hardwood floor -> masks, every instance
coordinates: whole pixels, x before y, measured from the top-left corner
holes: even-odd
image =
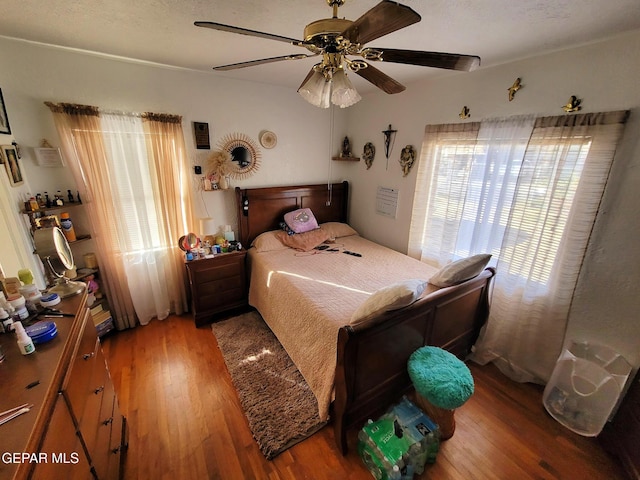
[[[373,478],[363,465],[356,452],[356,430],[349,433],[349,454],[343,457],[336,448],[331,426],[327,426],[310,438],[269,461],[264,458],[253,439],[212,332],[208,326],[196,328],[190,316],[173,316],[163,321],[154,321],[146,326],[114,334],[103,340],[103,346],[122,411],[128,419],[130,430],[125,479],[368,479]],[[560,425],[547,414],[541,402],[542,387],[511,382],[493,367],[470,364],[476,386],[475,393],[468,402],[456,411],[457,428],[453,437],[442,444],[435,464],[429,465],[421,478],[450,479],[625,479],[616,459],[602,449],[596,439],[578,436]]]

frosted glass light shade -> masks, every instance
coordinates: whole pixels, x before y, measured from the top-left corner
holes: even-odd
[[[322,108],[328,108],[330,105],[331,83],[326,79],[322,73],[315,71],[313,75],[298,89],[298,93],[307,101],[313,105]]]
[[[332,81],[333,83],[333,89],[331,97],[331,102],[341,108],[345,108],[353,105],[362,99],[351,83],[343,69],[339,69],[334,73]]]

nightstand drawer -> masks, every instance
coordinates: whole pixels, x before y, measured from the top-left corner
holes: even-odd
[[[195,271],[195,278],[199,285],[213,281],[221,280],[238,275],[242,270],[241,266],[236,262],[232,263],[219,265],[212,265],[208,268]]]

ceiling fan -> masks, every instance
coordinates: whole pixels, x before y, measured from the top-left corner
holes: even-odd
[[[479,56],[409,50],[364,47],[366,43],[421,21],[421,16],[409,7],[390,0],[383,0],[355,21],[338,18],[338,9],[346,0],[325,0],[333,10],[332,17],[311,22],[304,29],[304,41],[296,39],[213,22],[195,21],[196,26],[290,43],[307,49],[311,54],[299,53],[212,67],[216,70],[230,70],[286,60],[297,60],[322,55],[322,61],[314,65],[298,90],[306,99],[317,106],[328,107],[328,98],[337,94],[337,98],[332,98],[332,102],[342,107],[351,105],[361,99],[346,77],[345,67],[389,94],[401,93],[406,87],[373,66],[369,62],[389,62],[465,71],[471,71],[480,65]],[[361,59],[351,59],[358,55]]]

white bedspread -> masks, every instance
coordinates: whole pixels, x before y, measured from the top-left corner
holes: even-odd
[[[348,324],[354,311],[371,294],[381,288],[399,281],[416,278],[426,280],[434,273],[435,269],[419,261],[367,240],[357,235],[337,238],[335,245],[341,249],[360,253],[363,257],[357,257],[338,252],[323,252],[305,253],[290,249],[284,249],[258,253],[253,248],[248,251],[251,271],[249,303],[257,309],[305,378],[317,399],[320,418],[327,419],[332,396],[336,362],[337,333],[341,326]]]

